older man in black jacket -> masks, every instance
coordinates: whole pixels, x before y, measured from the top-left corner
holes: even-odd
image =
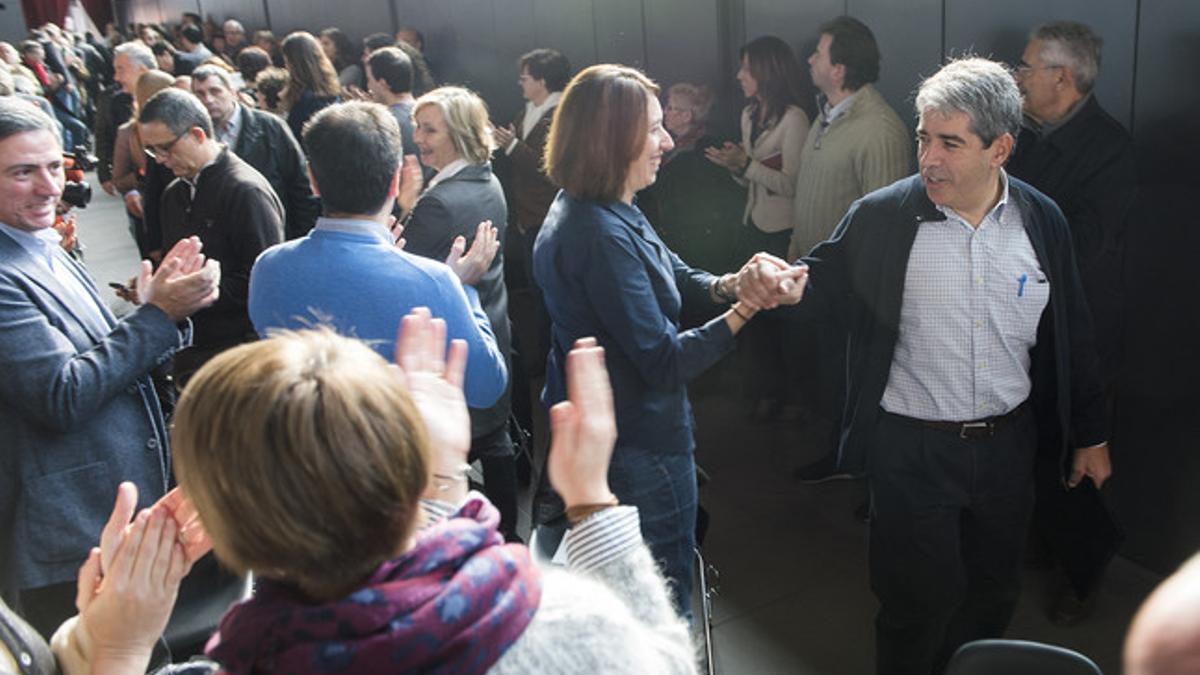
[[[287,239],[299,238],[311,230],[321,211],[320,201],[311,192],[304,155],[299,144],[283,120],[272,114],[247,107],[240,102],[227,72],[215,66],[201,66],[191,73],[193,93],[201,100],[212,119],[217,140],[225,144],[241,159],[253,167],[266,178],[282,203],[286,214],[285,235]]]
[[[1017,70],[1017,82],[1024,96],[1025,119],[1008,170],[1051,197],[1063,211],[1070,226],[1085,294],[1096,325],[1097,347],[1103,364],[1109,403],[1113,403],[1115,386],[1121,370],[1122,274],[1125,227],[1135,199],[1135,163],[1131,135],[1098,104],[1093,92],[1101,57],[1101,40],[1086,25],[1066,21],[1044,24],[1034,29]],[[1038,498],[1034,521],[1039,540],[1066,576],[1050,602],[1050,619],[1061,624],[1073,624],[1089,614],[1102,573],[1120,543],[1121,535],[1099,495],[1087,485],[1084,490],[1064,491],[1057,483],[1057,469],[1051,456],[1039,463]]]

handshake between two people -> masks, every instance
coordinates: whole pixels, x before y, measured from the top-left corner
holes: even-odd
[[[773,309],[782,306],[796,304],[802,299],[808,276],[808,266],[803,264],[791,265],[779,257],[764,252],[760,252],[753,255],[736,274],[727,275],[718,282],[724,288],[727,295],[736,295],[738,302],[752,310],[757,311]],[[734,288],[728,290],[728,280],[732,280]]]

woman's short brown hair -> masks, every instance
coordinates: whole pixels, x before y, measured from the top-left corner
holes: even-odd
[[[544,161],[547,174],[554,183],[576,198],[615,202],[622,197],[631,164],[639,157],[645,145],[648,132],[647,106],[650,99],[658,95],[659,87],[639,70],[621,65],[601,64],[586,68],[571,80],[556,108],[545,149]]]
[[[193,501],[222,563],[240,574],[250,571],[294,584],[315,600],[332,600],[352,590],[386,560],[396,555],[413,531],[417,519],[419,498],[429,480],[432,464],[427,433],[402,381],[372,349],[360,342],[322,329],[277,334],[269,339],[240,346],[220,354],[201,369],[185,389],[175,414],[172,442],[178,481]]]

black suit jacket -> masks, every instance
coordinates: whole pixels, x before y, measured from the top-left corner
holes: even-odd
[[[503,254],[507,220],[507,208],[502,189],[489,164],[466,166],[453,176],[430,187],[419,198],[404,229],[405,251],[440,261],[445,261],[456,236],[466,237],[468,249],[473,241],[476,228],[481,221],[488,220],[498,229],[501,245],[489,269],[475,286],[482,306],[489,319],[498,347],[511,371],[511,332],[508,316]],[[507,421],[510,408],[510,388],[506,387],[505,392],[493,407],[485,410],[471,409],[473,437],[478,437],[497,429]]]
[[[314,225],[321,212],[320,201],[311,192],[304,155],[298,142],[282,119],[269,113],[239,105],[242,113],[241,126],[234,150],[235,154],[265,177],[282,203],[285,213],[285,235],[288,240],[305,235]]]

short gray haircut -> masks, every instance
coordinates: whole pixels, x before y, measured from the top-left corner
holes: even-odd
[[[156,122],[164,124],[174,135],[181,135],[193,128],[198,127],[204,131],[207,138],[213,138],[213,127],[210,116],[200,101],[190,92],[175,88],[166,88],[153,95],[142,107],[137,120],[141,124]]]
[[[154,54],[150,48],[143,44],[138,42],[127,42],[117,46],[114,50],[114,61],[117,56],[125,56],[134,64],[143,66],[148,69],[153,69],[157,68],[157,64]]]
[[[1042,41],[1041,57],[1048,65],[1065,67],[1071,70],[1075,84],[1080,93],[1086,94],[1092,91],[1100,66],[1103,41],[1087,26],[1081,23],[1070,21],[1057,21],[1039,25],[1031,32],[1030,39]]]
[[[8,96],[0,99],[0,141],[18,134],[45,130],[55,138],[55,143],[61,143],[60,132],[54,119],[28,101],[17,97]]]
[[[978,57],[964,57],[947,63],[937,73],[921,81],[916,98],[916,111],[918,116],[928,110],[944,114],[965,113],[970,118],[969,129],[981,138],[984,146],[988,147],[997,138],[1007,133],[1016,138],[1022,118],[1022,98],[1012,73],[1004,64]]]
[[[235,19],[229,19],[224,22],[222,29],[227,32],[231,30],[245,34],[245,30],[242,24]]]
[[[223,84],[225,88],[236,93],[237,89],[234,84],[230,73],[222,68],[214,65],[202,65],[194,69],[191,75],[193,81],[206,81],[211,78],[218,78]]]

